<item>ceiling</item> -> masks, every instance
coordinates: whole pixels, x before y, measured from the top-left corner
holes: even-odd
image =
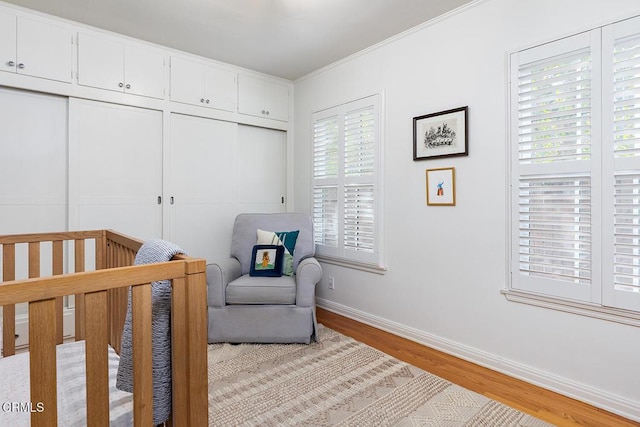
[[[293,80],[445,13],[474,0],[222,0],[4,0],[10,3],[143,40],[280,77]]]

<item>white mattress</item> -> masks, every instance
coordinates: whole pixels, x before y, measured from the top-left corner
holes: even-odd
[[[86,427],[86,422],[85,347],[84,340],[57,346],[58,418],[58,426],[73,426]],[[30,414],[28,405],[30,401],[29,366],[28,353],[22,353],[14,356],[0,358],[0,426],[30,426]],[[119,390],[115,387],[119,357],[111,347],[109,347],[108,360],[110,408],[110,426],[133,426],[132,397],[130,393]],[[35,411],[43,409],[33,402],[31,410]]]

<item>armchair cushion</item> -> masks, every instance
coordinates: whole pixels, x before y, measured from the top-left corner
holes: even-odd
[[[290,276],[272,277],[254,277],[246,274],[229,283],[226,288],[225,299],[227,304],[296,304],[296,284],[295,277]]]

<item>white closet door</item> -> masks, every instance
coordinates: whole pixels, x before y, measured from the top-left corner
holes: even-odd
[[[162,237],[162,208],[157,199],[162,195],[162,113],[158,111],[76,99],[70,99],[70,118],[69,221],[71,229],[113,229],[144,240]]]
[[[246,212],[285,212],[286,180],[286,133],[282,131],[243,125],[238,125],[238,166],[235,174],[239,187],[239,202],[241,209]]]
[[[0,88],[0,234],[14,234],[65,231],[67,226],[67,139],[68,107],[67,98]],[[16,332],[19,336],[15,345],[20,346],[28,344],[28,304],[19,304],[16,308],[17,319]],[[28,279],[28,245],[17,245],[15,279]],[[41,246],[41,276],[52,275],[51,256],[51,244]],[[65,314],[64,335],[71,334],[73,321]]]
[[[66,230],[67,220],[66,210],[67,200],[67,121],[68,107],[66,98],[16,90],[0,89],[0,184],[0,234],[62,231]]]
[[[176,114],[171,114],[171,150],[170,195],[174,203],[170,206],[171,240],[183,248],[190,256],[201,257],[211,261],[227,258],[230,248],[231,229],[236,212],[234,207],[235,191],[233,182],[237,124],[215,120]]]

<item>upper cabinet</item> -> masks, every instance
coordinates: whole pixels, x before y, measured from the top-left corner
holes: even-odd
[[[5,12],[0,12],[0,70],[20,74],[70,83],[72,79],[72,65],[74,32],[68,28],[54,24],[49,21],[43,21],[15,15]]]
[[[164,98],[164,78],[165,52],[147,45],[132,43],[124,40],[95,33],[80,32],[78,50],[78,84],[98,88],[161,99]]]
[[[170,97],[172,101],[235,112],[237,105],[236,73],[228,69],[186,58],[172,55],[170,79],[171,83]]]
[[[238,113],[284,121],[288,121],[289,101],[289,87],[282,83],[263,79],[247,75],[239,75],[238,104]]]

